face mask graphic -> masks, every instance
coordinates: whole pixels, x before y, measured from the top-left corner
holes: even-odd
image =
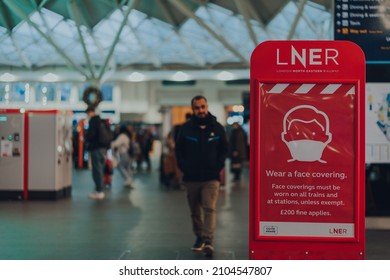
[[[283,131],[281,135],[282,140],[287,146],[293,159],[287,161],[296,161],[311,162],[318,161],[322,163],[326,162],[320,159],[325,148],[332,138],[332,135],[329,131],[329,117],[323,112],[310,105],[300,105],[289,110],[284,117],[283,124]]]

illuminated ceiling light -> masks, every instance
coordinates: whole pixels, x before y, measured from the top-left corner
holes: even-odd
[[[243,117],[238,115],[234,115],[236,116],[231,116],[227,118],[227,121],[228,125],[231,125],[235,123],[236,122],[241,125],[243,124]]]
[[[43,81],[48,82],[54,82],[58,81],[58,76],[52,73],[48,73],[46,74],[42,77],[43,79]]]
[[[244,112],[245,108],[243,105],[234,105],[232,109],[233,109],[234,112],[242,112],[240,113]]]
[[[227,71],[223,71],[218,74],[217,75],[217,79],[220,80],[225,81],[229,80],[233,80],[235,77],[233,73]]]
[[[185,81],[190,80],[190,76],[187,74],[181,71],[176,72],[172,77],[172,80],[177,81]]]
[[[141,73],[137,72],[134,72],[128,76],[127,80],[133,82],[140,82],[145,80],[145,75]]]
[[[5,73],[0,76],[0,81],[8,82],[12,82],[15,81],[15,76],[9,73]]]

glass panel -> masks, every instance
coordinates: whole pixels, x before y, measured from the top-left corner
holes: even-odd
[[[37,102],[41,102],[44,104],[46,104],[48,102],[57,100],[56,99],[56,84],[50,83],[37,83],[35,89],[36,100]]]
[[[13,91],[11,95],[11,100],[17,102],[25,102],[25,98],[26,98],[25,94],[26,92],[25,83],[15,83],[13,89]]]
[[[28,103],[30,100],[30,91],[29,84],[20,82],[18,83],[0,83],[0,101],[9,102],[24,102]]]
[[[69,102],[70,101],[71,93],[72,84],[70,83],[65,83],[63,84],[59,84],[61,100],[59,101],[65,101]]]
[[[112,101],[113,99],[113,85],[111,84],[103,84],[100,89],[102,93],[102,100],[105,101]]]

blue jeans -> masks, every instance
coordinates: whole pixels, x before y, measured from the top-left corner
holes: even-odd
[[[92,150],[90,151],[92,168],[92,175],[95,185],[95,190],[98,192],[102,192],[104,187],[104,171],[105,161],[106,149],[102,148],[97,148],[99,149]]]
[[[220,182],[216,180],[200,182],[183,182],[183,183],[187,190],[187,198],[191,214],[192,221],[193,231],[196,236],[205,240],[212,241],[214,237],[214,233],[216,225],[216,209],[219,191]]]

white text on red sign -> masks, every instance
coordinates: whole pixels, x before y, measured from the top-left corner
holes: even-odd
[[[339,53],[337,49],[329,48],[324,49],[316,48],[309,48],[311,49],[302,48],[300,52],[292,46],[289,54],[283,53],[281,49],[277,48],[276,53],[277,65],[297,65],[298,61],[305,69],[307,65],[311,66],[326,65],[334,64],[335,65],[339,65],[339,64],[336,58],[338,57]]]

